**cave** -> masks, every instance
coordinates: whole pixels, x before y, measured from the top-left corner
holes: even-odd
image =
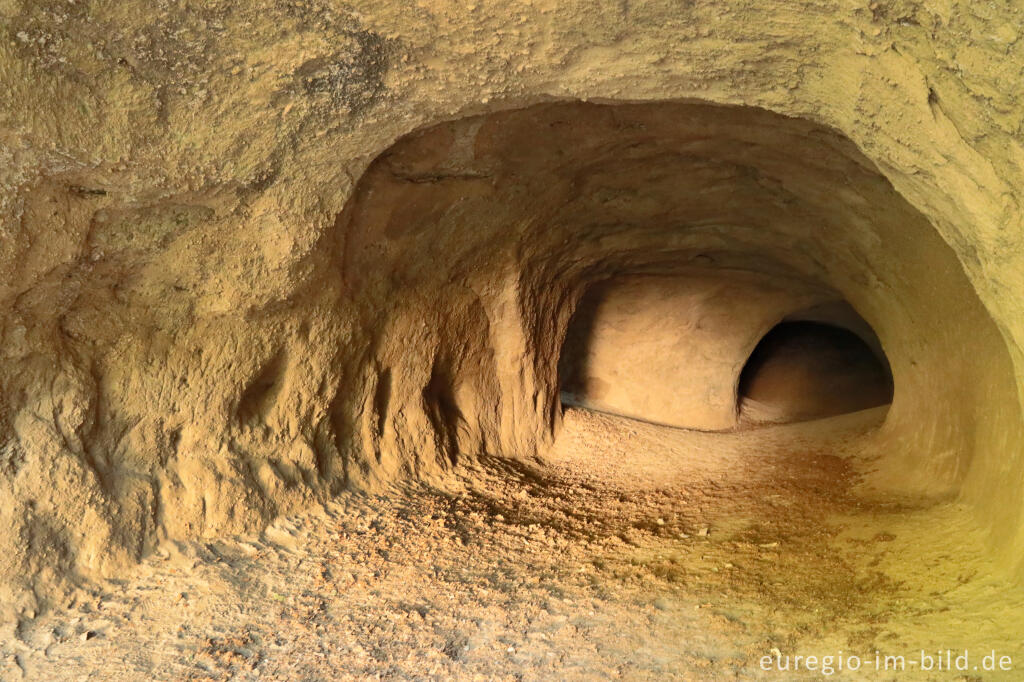
[[[758,343],[741,372],[738,389],[738,409],[745,421],[777,423],[827,417],[888,405],[891,401],[893,392],[892,381],[885,359],[877,356],[868,344],[850,330],[820,322],[788,321],[776,325]]]
[[[50,11],[0,9],[12,28],[0,61],[12,83],[11,125],[2,122],[0,432],[0,676],[47,680],[94,674],[125,679],[493,678],[780,679],[790,673],[832,676],[835,662],[929,667],[948,649],[994,679],[1024,661],[1012,627],[1024,614],[1023,318],[1018,108],[970,68],[1021,63],[1013,22],[975,36],[955,79],[926,27],[977,20],[964,8],[939,18],[924,8],[851,8],[848,25],[808,6],[729,12],[624,7],[614,10],[523,7],[512,21],[499,2],[472,9],[337,8],[260,2],[258,10],[161,8],[148,29],[107,8],[80,7],[58,21]]]
[[[574,310],[559,357],[558,382],[562,406],[578,406],[670,426],[713,431],[834,416],[891,404],[893,390],[890,364],[872,327],[844,300],[829,300],[825,291],[809,291],[794,297],[792,290],[766,288],[762,277],[751,279],[750,271],[732,271],[703,267],[676,277],[617,277],[588,288]],[[784,318],[764,332],[782,312]],[[805,302],[824,299],[809,308]]]

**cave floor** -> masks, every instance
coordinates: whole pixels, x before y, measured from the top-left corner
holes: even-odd
[[[955,504],[921,507],[865,504],[849,493],[857,475],[843,451],[878,418],[873,411],[800,425],[717,435],[673,429],[570,408],[557,443],[543,461],[523,465],[493,458],[462,464],[443,483],[408,485],[381,495],[347,494],[326,509],[279,520],[261,536],[168,545],[124,578],[83,589],[70,604],[29,621],[0,643],[0,675],[14,680],[351,679],[822,679],[822,671],[762,671],[762,655],[858,655],[860,671],[834,670],[839,679],[1022,679],[1024,593],[999,581],[982,552],[980,536]],[[920,650],[969,652],[968,671],[919,672]],[[1016,672],[984,672],[982,657],[1011,655]],[[875,669],[876,653],[906,656],[904,670]]]

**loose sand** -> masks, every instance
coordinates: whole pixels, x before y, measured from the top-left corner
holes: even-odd
[[[862,459],[854,456],[860,436],[878,420],[877,410],[799,425],[717,434],[684,431],[571,408],[555,447],[543,461],[526,467],[495,459],[461,465],[451,479],[433,486],[408,486],[380,496],[343,495],[326,510],[279,520],[262,535],[165,546],[125,579],[82,589],[69,604],[6,633],[0,645],[0,672],[5,680],[358,679],[820,679],[821,673],[765,672],[758,665],[764,655],[858,655],[865,661],[860,672],[836,674],[836,679],[1019,679],[1024,666],[1019,626],[1024,620],[1024,595],[994,578],[977,533],[953,503],[919,509],[859,502],[854,494]],[[874,651],[917,659],[921,650],[970,650],[972,666],[991,650],[1012,656],[1017,672],[990,674],[873,671]]]

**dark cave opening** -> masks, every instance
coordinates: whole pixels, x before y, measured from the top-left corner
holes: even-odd
[[[756,346],[740,375],[738,390],[738,408],[743,422],[796,422],[839,415],[891,404],[893,396],[893,379],[884,357],[880,358],[862,338],[853,332],[838,326],[814,321],[783,321],[770,330]]]

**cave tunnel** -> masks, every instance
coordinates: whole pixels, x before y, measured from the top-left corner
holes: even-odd
[[[720,273],[686,278],[617,278],[588,289],[573,314],[559,360],[559,387],[563,403],[685,428],[716,430],[828,417],[890,404],[893,392],[891,370],[876,334],[848,303],[831,300],[802,311],[792,312],[764,333],[772,314],[758,300],[748,273]],[[737,296],[706,295],[714,286],[727,281]],[[694,299],[681,296],[681,289],[700,296],[701,306],[692,305]],[[752,351],[748,348],[751,337],[763,332]],[[793,300],[774,292],[775,301]]]
[[[778,422],[806,420],[837,415],[887,405],[892,399],[892,379],[884,363],[859,336],[844,328],[818,322],[791,321],[778,324],[761,339],[744,367],[739,379],[738,406],[742,419],[752,422]]]
[[[951,529],[972,523],[1000,525],[982,489],[1007,491],[992,467],[998,456],[990,447],[1014,429],[1020,414],[994,405],[1017,405],[1011,362],[1004,340],[954,254],[926,218],[842,135],[814,123],[753,108],[683,103],[629,104],[552,103],[443,123],[403,138],[371,164],[338,223],[340,266],[346,285],[375,298],[370,308],[390,306],[390,330],[377,342],[372,366],[392,368],[391,416],[380,429],[364,427],[366,472],[378,458],[401,470],[404,444],[416,441],[419,470],[485,453],[537,462],[605,480],[641,501],[649,490],[681,489],[706,475],[717,480],[707,490],[730,490],[705,522],[665,520],[684,511],[666,511],[650,527],[685,538],[711,536],[711,528],[742,525],[755,536],[767,526],[807,539],[814,523],[843,509],[942,508],[953,516],[928,522]],[[786,480],[815,499],[786,503],[808,515],[793,528],[771,500],[793,492]],[[439,437],[425,441],[416,414],[449,415]],[[871,521],[852,521],[879,544],[891,534]],[[442,405],[415,389],[428,378]],[[901,549],[907,569],[921,551]],[[443,388],[429,368],[444,365]],[[823,559],[802,557],[803,565],[821,567]],[[809,580],[797,571],[780,582]],[[368,408],[366,424],[380,423]]]
[[[971,477],[976,440],[992,430],[976,387],[982,382],[997,394],[1014,393],[1005,343],[952,253],[933,228],[845,138],[818,125],[752,108],[669,103],[610,105],[566,103],[541,105],[446,123],[409,135],[373,162],[337,224],[342,277],[367,303],[390,311],[389,327],[413,330],[415,345],[380,342],[372,367],[402,368],[400,374],[427,377],[437,361],[445,366],[447,413],[456,415],[444,438],[424,443],[417,461],[430,464],[430,449],[529,456],[548,447],[559,426],[563,375],[575,374],[570,355],[609,370],[582,377],[591,406],[656,422],[706,431],[728,430],[737,426],[739,373],[760,339],[781,319],[811,310],[804,320],[836,324],[857,334],[882,358],[893,384],[892,403],[875,438],[892,443],[880,469],[914,471],[914,476],[878,475],[877,486],[951,496]],[[390,411],[416,423],[390,423],[364,440],[363,462],[389,452],[404,467],[397,442],[423,441],[418,414],[439,412],[417,391],[404,392],[393,382]],[[569,326],[574,314],[592,328],[585,339]],[[666,382],[629,380],[641,370]]]
[[[195,566],[217,549],[226,566],[257,566],[256,557],[290,577],[274,590],[321,590],[305,580],[296,537],[324,550],[319,582],[344,580],[350,595],[373,583],[361,609],[379,622],[428,623],[438,674],[493,673],[501,657],[534,646],[485,614],[487,593],[523,600],[522,611],[548,629],[535,646],[595,647],[557,628],[579,603],[593,604],[578,637],[624,637],[630,651],[599,646],[602,665],[651,666],[659,659],[693,675],[743,652],[818,646],[840,620],[839,640],[861,642],[865,626],[920,647],[940,644],[890,603],[913,604],[938,634],[951,610],[982,623],[990,614],[955,587],[968,582],[995,604],[1019,576],[1017,518],[1024,508],[1006,462],[1022,423],[1008,344],[953,251],[932,224],[847,137],[822,124],[753,107],[688,102],[606,103],[555,101],[441,121],[401,136],[371,160],[316,239],[276,242],[278,225],[257,212],[267,253],[302,252],[285,276],[287,295],[233,315],[220,292],[179,305],[182,332],[166,320],[151,323],[153,291],[193,296],[184,283],[198,248],[151,226],[171,219],[133,206],[86,221],[97,255],[75,282],[86,293],[60,312],[60,346],[76,349],[59,369],[75,399],[31,408],[64,416],[49,443],[73,449],[88,494],[39,502],[36,489],[18,489],[28,515],[58,529],[72,517],[100,531],[46,531],[65,540],[59,557],[74,575],[102,575],[169,544],[232,533],[258,533],[271,519],[321,504],[331,513],[310,532],[287,520],[230,551],[209,543],[193,550]],[[119,230],[145,225],[168,253],[136,269]],[[175,211],[175,229],[210,220],[205,245],[218,237],[217,210]],[[26,575],[40,574],[49,554],[12,549]],[[189,287],[213,286],[229,275],[201,269]],[[1015,596],[991,622],[1004,623],[1024,612]],[[84,328],[109,329],[109,338],[78,344]],[[393,664],[395,639],[368,651]],[[688,647],[706,631],[716,644],[695,654]],[[315,609],[325,628],[332,610],[336,594]],[[476,620],[463,622],[446,611],[453,604]],[[248,273],[251,253],[232,266]],[[45,298],[21,302],[48,310]],[[712,620],[717,602],[729,618]]]

